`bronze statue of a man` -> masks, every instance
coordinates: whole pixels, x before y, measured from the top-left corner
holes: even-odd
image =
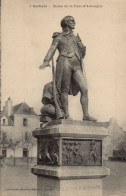
[[[50,48],[46,56],[45,56],[43,64],[38,68],[43,69],[48,66],[49,66],[49,63],[53,56],[57,48],[59,52],[58,60],[57,58],[56,73],[56,87],[61,99],[62,108],[65,114],[65,118],[69,120],[68,101],[68,94],[71,94],[75,96],[80,91],[81,95],[80,100],[82,106],[83,114],[83,120],[92,121],[97,121],[93,117],[89,116],[88,111],[88,91],[86,83],[86,79],[83,74],[82,61],[84,57],[86,52],[86,48],[83,44],[78,34],[76,37],[73,32],[73,30],[75,27],[75,21],[73,17],[71,16],[67,16],[63,18],[61,22],[62,32],[60,33],[57,32],[53,34],[53,40]]]

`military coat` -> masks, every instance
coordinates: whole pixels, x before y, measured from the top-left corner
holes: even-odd
[[[60,92],[61,90],[62,81],[62,77],[63,69],[66,57],[67,58],[71,58],[75,55],[76,55],[80,64],[80,68],[82,69],[82,58],[84,58],[86,52],[86,48],[83,44],[79,36],[75,36],[72,31],[71,33],[61,32],[63,33],[54,33],[52,37],[53,37],[53,40],[50,48],[47,54],[44,59],[44,61],[48,61],[49,62],[52,58],[57,48],[59,52],[59,55],[57,59],[56,70],[56,86],[58,91]],[[75,83],[74,85],[74,81],[73,81],[70,86],[70,90],[69,94],[71,94],[75,95],[78,93],[79,89],[78,90]],[[72,81],[72,77],[71,80]]]

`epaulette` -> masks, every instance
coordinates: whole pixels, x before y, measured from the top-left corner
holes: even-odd
[[[54,34],[53,32],[52,38],[56,37],[62,33],[56,32]]]

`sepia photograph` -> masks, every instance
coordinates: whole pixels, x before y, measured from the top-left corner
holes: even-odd
[[[126,10],[126,4],[125,0],[108,0],[104,1],[100,0],[40,0],[1,0],[1,68],[0,72],[1,78],[1,114],[0,137],[0,192],[1,196],[99,196],[126,196]]]

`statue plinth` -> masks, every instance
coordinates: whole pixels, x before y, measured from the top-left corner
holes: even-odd
[[[109,175],[109,169],[103,166],[102,155],[102,140],[108,135],[108,131],[104,124],[104,123],[97,122],[68,120],[63,119],[61,120],[55,120],[48,123],[48,127],[37,129],[33,132],[33,136],[37,138],[38,147],[37,158],[37,165],[32,168],[32,173],[37,174],[38,188],[38,196],[64,196],[68,195],[77,196],[75,195],[84,196],[82,195],[90,196],[94,195],[98,196],[102,196],[102,178]]]

